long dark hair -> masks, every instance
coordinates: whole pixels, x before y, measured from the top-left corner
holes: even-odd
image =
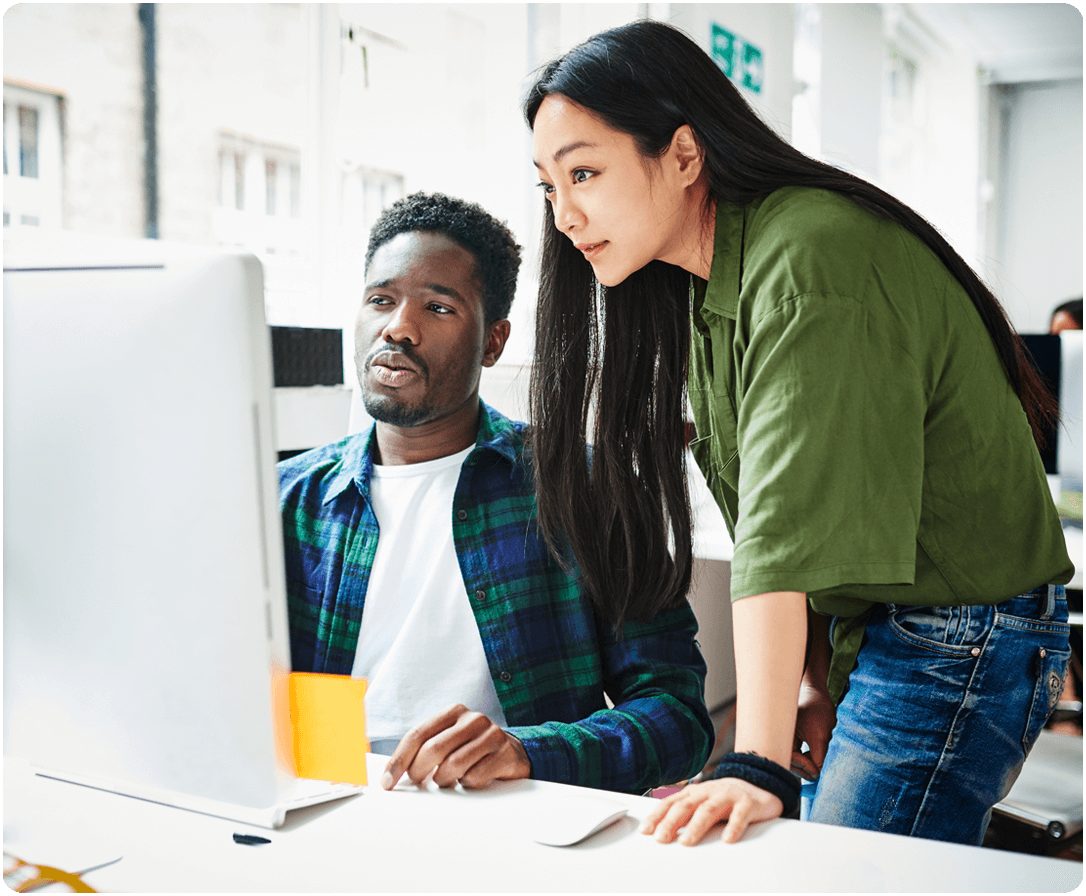
[[[534,366],[530,389],[532,446],[540,522],[553,548],[570,547],[580,565],[587,593],[604,616],[620,626],[625,618],[644,619],[683,600],[690,583],[692,540],[683,448],[684,392],[689,345],[689,273],[655,261],[613,288],[599,285],[586,258],[555,228],[551,205],[546,202]],[[640,21],[598,34],[542,68],[523,104],[530,128],[545,97],[558,93],[590,110],[613,128],[632,136],[645,158],[661,157],[679,126],[689,125],[703,150],[711,200],[743,205],[786,186],[810,186],[844,194],[861,207],[899,224],[920,238],[963,286],[983,320],[1037,439],[1055,415],[1055,402],[1037,376],[999,301],[938,231],[914,211],[867,181],[803,155],[764,124],[707,54],[677,28],[658,22]],[[586,444],[594,444],[590,473]]]

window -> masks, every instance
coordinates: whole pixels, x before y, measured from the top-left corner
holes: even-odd
[[[16,4],[5,14],[4,173],[4,228],[61,223],[78,231],[137,238],[145,233],[148,180],[157,186],[158,233],[166,240],[252,251],[264,265],[269,318],[279,325],[336,326],[352,307],[369,230],[380,211],[411,190],[438,187],[511,217],[511,226],[534,233],[538,206],[496,185],[521,178],[522,127],[517,118],[516,83],[528,69],[524,15],[468,4],[437,5],[422,16],[409,4],[159,4],[156,19],[163,50],[156,73],[158,152],[148,161],[144,151],[141,35],[130,4]],[[480,178],[474,159],[494,158],[500,170]],[[578,11],[567,23],[571,36],[589,28]],[[617,24],[629,10],[598,17],[601,25]]]
[[[880,179],[882,186],[894,195],[916,208],[922,203],[924,172],[924,148],[926,114],[924,85],[916,55],[892,43],[888,47],[884,75],[882,113],[882,130],[880,138]]]
[[[360,167],[342,175],[343,215],[342,226],[351,231],[368,233],[383,210],[404,196],[404,180],[402,175],[364,167]]]
[[[296,149],[262,142],[223,131],[220,135],[220,172],[219,205],[213,220],[213,235],[220,244],[243,247],[260,255],[299,256],[303,253],[300,202],[300,152]]]
[[[3,225],[6,230],[26,226],[61,226],[61,186],[62,182],[60,120],[60,97],[55,94],[5,82],[3,108],[4,176]]]

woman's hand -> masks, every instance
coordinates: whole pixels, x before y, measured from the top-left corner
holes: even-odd
[[[778,797],[741,779],[722,778],[686,786],[683,790],[665,798],[646,818],[640,829],[643,834],[654,834],[657,842],[668,843],[674,841],[680,828],[686,828],[677,840],[684,845],[696,845],[715,823],[728,819],[721,837],[725,842],[734,843],[741,838],[750,824],[779,817],[783,811],[783,804]]]
[[[737,688],[735,752],[750,752],[781,765],[788,764],[795,730],[797,699],[804,668],[804,657],[807,638],[807,600],[803,592],[770,592],[737,600],[732,605]],[[697,844],[715,823],[728,820],[721,839],[732,844],[740,839],[750,824],[780,817],[785,808],[780,798],[739,778],[722,778],[688,786],[662,801],[647,817],[640,830],[664,843],[674,841],[680,828],[686,828],[678,842],[688,845]]]

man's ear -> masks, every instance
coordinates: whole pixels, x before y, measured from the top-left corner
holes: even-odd
[[[670,151],[674,156],[680,176],[685,186],[696,181],[700,175],[704,164],[704,153],[694,133],[688,124],[684,124],[674,132],[671,143]]]
[[[503,352],[510,333],[511,325],[509,320],[505,319],[493,322],[487,327],[483,353],[482,366],[491,368],[498,360]]]

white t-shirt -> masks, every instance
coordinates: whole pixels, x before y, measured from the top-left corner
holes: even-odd
[[[484,714],[501,727],[507,724],[495,690],[454,547],[452,532],[452,499],[463,463],[471,451],[470,447],[457,454],[414,465],[373,466],[370,494],[380,533],[369,582],[352,676],[369,680],[365,699],[367,735],[375,752],[389,752],[407,731],[457,702]]]

